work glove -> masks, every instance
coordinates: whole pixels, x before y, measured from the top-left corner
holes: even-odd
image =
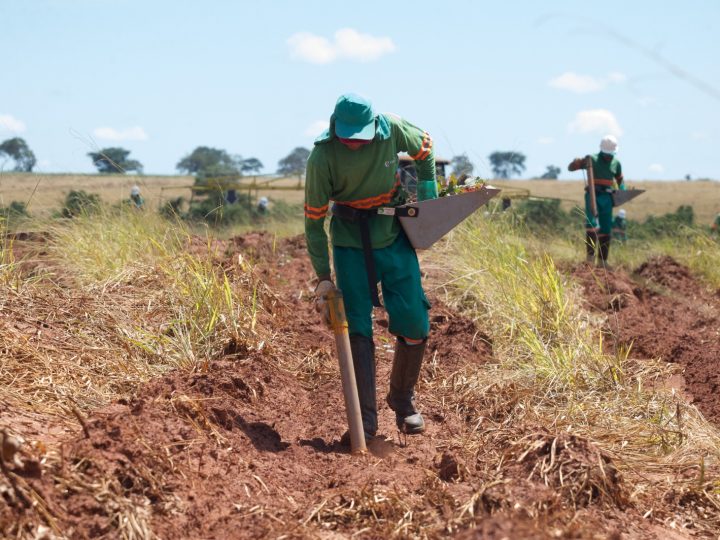
[[[419,180],[417,186],[417,195],[418,201],[421,201],[438,198],[437,183],[433,180]]]
[[[323,321],[326,325],[330,326],[330,320],[329,305],[327,301],[327,293],[337,290],[333,282],[329,280],[321,280],[318,284],[315,290],[315,307],[317,312],[320,313]]]

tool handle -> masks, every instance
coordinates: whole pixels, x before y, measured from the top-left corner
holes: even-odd
[[[593,165],[592,158],[588,155],[586,159],[586,163],[588,174],[588,186],[591,206],[591,210],[593,217],[597,218],[598,216],[597,204],[595,191],[595,187]]]
[[[335,289],[327,293],[326,298],[328,303],[330,316],[330,324],[334,334],[338,356],[342,386],[349,429],[352,454],[361,454],[367,451],[361,413],[348,330],[342,293],[339,289]]]

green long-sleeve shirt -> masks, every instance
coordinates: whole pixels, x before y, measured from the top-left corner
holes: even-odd
[[[341,143],[334,134],[334,123],[332,119],[330,128],[316,140],[307,164],[305,194],[305,231],[308,250],[314,269],[318,276],[330,275],[328,243],[324,223],[331,201],[357,208],[366,209],[384,206],[397,206],[405,202],[406,196],[396,175],[398,167],[398,152],[407,152],[415,161],[419,181],[435,180],[435,161],[432,140],[428,133],[397,116],[386,114],[379,114],[376,120],[376,135],[372,142],[353,151]],[[373,248],[383,248],[393,243],[400,230],[400,225],[394,217],[378,215],[370,220],[371,241]],[[332,217],[330,227],[332,245],[361,248],[359,225]]]
[[[620,189],[624,189],[621,163],[611,154],[602,152],[590,156],[592,161],[594,182],[595,182],[596,190],[603,191],[613,188],[616,182]],[[569,164],[568,169],[570,171],[587,168],[586,158],[576,158]]]

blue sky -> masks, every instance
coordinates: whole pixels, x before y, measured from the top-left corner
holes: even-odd
[[[491,176],[486,156],[496,150],[518,150],[527,156],[526,178],[541,174],[550,163],[564,168],[572,158],[596,151],[600,138],[611,131],[618,135],[624,172],[628,179],[720,178],[720,61],[720,35],[713,27],[720,17],[718,0],[687,0],[683,2],[615,1],[509,1],[383,2],[279,1],[0,0],[0,50],[4,51],[0,83],[0,140],[21,135],[36,153],[39,172],[93,172],[87,152],[108,146],[123,146],[144,164],[146,174],[174,174],[176,163],[199,144],[262,160],[268,173],[276,171],[277,162],[296,146],[310,147],[315,134],[330,115],[338,94],[351,91],[367,95],[379,111],[395,112],[432,133],[437,154],[448,158],[465,151],[481,176]]]

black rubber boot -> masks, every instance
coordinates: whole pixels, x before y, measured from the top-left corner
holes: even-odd
[[[586,233],[586,237],[585,241],[586,247],[586,262],[591,264],[595,264],[595,258],[596,246],[598,246],[598,236],[596,231],[592,230],[588,230]]]
[[[364,336],[352,335],[350,341],[356,382],[364,430],[367,440],[375,436],[378,427],[376,395],[376,378],[375,347],[372,339]]]
[[[598,266],[603,267],[608,267],[608,261],[611,238],[609,235],[602,235],[599,240],[600,244],[599,249],[599,256]]]
[[[421,366],[426,346],[427,340],[417,345],[409,345],[401,338],[397,338],[396,347],[390,381],[390,391],[387,396],[387,403],[396,414],[396,423],[399,430],[407,434],[416,434],[421,433],[425,430],[424,420],[415,407],[414,396],[414,388],[419,378]]]

